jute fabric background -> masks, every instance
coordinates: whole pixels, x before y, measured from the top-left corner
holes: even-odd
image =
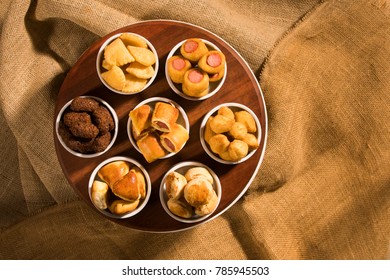
[[[390,78],[390,2],[385,0],[355,1],[271,1],[156,1],[145,3],[137,1],[72,1],[66,0],[28,1],[17,0],[1,2],[0,95],[1,99],[0,224],[0,258],[5,259],[384,259],[389,257],[390,233]],[[269,117],[269,130],[266,153],[260,170],[245,196],[220,217],[194,229],[178,233],[158,234],[134,231],[103,219],[79,199],[66,180],[58,163],[53,144],[53,115],[56,96],[66,73],[89,46],[101,36],[125,25],[139,21],[158,18],[180,20],[202,26],[222,37],[240,52],[258,77],[264,93]]]

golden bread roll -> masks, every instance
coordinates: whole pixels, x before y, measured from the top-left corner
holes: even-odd
[[[235,112],[235,118],[237,122],[241,122],[242,123],[247,127],[247,131],[250,133],[253,133],[257,131],[256,123],[254,119],[250,113],[246,111],[242,110],[243,111]]]
[[[195,208],[195,214],[200,215],[198,216],[203,216],[207,215],[211,213],[216,209],[218,202],[218,197],[215,191],[213,191],[213,194],[211,200],[206,204]]]
[[[172,126],[172,127],[170,132],[164,133],[160,136],[161,143],[164,148],[168,151],[174,153],[178,152],[183,146],[186,143],[189,138],[189,134],[187,130],[181,125],[176,123],[175,122]]]
[[[130,170],[129,172],[114,184],[112,188],[112,192],[117,196],[124,200],[129,201],[134,201],[139,199],[141,195],[140,194],[137,176],[134,171]]]
[[[167,64],[168,75],[174,83],[183,83],[184,77],[185,72],[192,67],[190,61],[181,56],[172,56],[172,57],[168,59]]]
[[[235,122],[232,126],[230,130],[229,129],[229,133],[234,139],[238,139],[240,140],[244,139],[247,134],[247,128],[244,123],[239,122]]]
[[[187,71],[186,71],[184,76],[182,90],[183,88],[183,93],[184,93],[189,96],[198,97],[202,96],[206,94],[207,94],[209,86],[209,75],[200,69],[196,68],[192,68]]]
[[[233,140],[230,144],[228,148],[229,155],[233,162],[234,161],[238,161],[245,157],[248,153],[248,146],[244,141],[240,140]]]
[[[172,127],[176,122],[179,116],[179,110],[171,104],[163,102],[156,102],[154,110],[152,116],[152,124],[153,128],[162,132],[170,132],[172,128]]]
[[[234,119],[232,119],[224,115],[217,114],[210,122],[210,128],[216,133],[224,133],[229,131],[234,123],[235,122]]]
[[[167,206],[170,211],[171,212],[175,215],[184,218],[191,218],[193,215],[193,210],[191,206],[187,203],[185,201],[173,199],[169,199],[167,202]]]
[[[241,140],[244,141],[246,143],[247,143],[249,151],[250,150],[254,150],[258,148],[259,144],[259,142],[257,138],[254,134],[248,133],[247,133],[245,137]]]
[[[107,183],[110,188],[119,180],[126,174],[129,172],[129,166],[128,162],[122,161],[114,161],[110,163],[109,163],[104,166],[98,171],[98,175],[100,179]]]
[[[181,174],[177,172],[172,172],[167,175],[166,180],[166,193],[169,199],[179,199],[183,194],[184,188],[187,183],[187,181],[185,177]]]
[[[109,188],[107,184],[104,182],[95,180],[92,185],[91,194],[91,199],[93,203],[97,208],[102,210],[107,209],[108,205],[107,203],[108,201],[108,192]]]
[[[190,38],[185,41],[180,48],[180,51],[181,55],[190,61],[194,63],[198,62],[200,58],[208,52],[208,48],[202,40],[198,38]]]
[[[211,50],[213,51],[209,51],[204,55],[202,56],[198,62],[198,64],[199,68],[200,68],[207,73],[216,74],[222,71],[225,66],[225,60],[226,62],[225,56],[221,51],[215,50]]]
[[[184,190],[184,197],[187,202],[192,206],[197,207],[206,204],[211,200],[213,193],[213,187],[211,183],[205,179],[203,178],[195,178],[187,183]]]
[[[215,117],[211,116],[210,116],[206,122],[204,132],[204,136],[203,134],[204,140],[207,142],[205,143],[209,143],[210,138],[214,136],[215,134],[216,136],[216,133],[212,131],[211,126],[210,128],[210,124],[211,120]]]
[[[206,168],[202,167],[193,167],[189,169],[188,169],[185,174],[184,176],[187,181],[188,182],[195,179],[200,178],[202,178],[213,184],[214,181],[212,176],[208,170]]]
[[[219,154],[223,153],[228,149],[230,142],[227,136],[223,134],[217,134],[215,135],[209,139],[209,144],[210,148],[214,153]]]
[[[140,199],[144,199],[146,196],[146,184],[144,175],[140,169],[134,167],[128,172],[133,172],[135,173],[137,177],[137,181],[140,194]]]
[[[141,136],[142,132],[146,131],[151,125],[151,119],[152,113],[151,108],[150,106],[145,104],[138,107],[129,112],[129,116],[131,120],[132,132],[135,139],[137,139]]]
[[[135,210],[137,207],[139,203],[139,200],[132,201],[118,200],[114,200],[109,206],[109,210],[114,214],[121,215],[126,214]]]
[[[160,144],[158,136],[154,133],[146,133],[137,141],[137,145],[147,162],[150,163],[166,155],[166,151],[162,148],[161,144]]]

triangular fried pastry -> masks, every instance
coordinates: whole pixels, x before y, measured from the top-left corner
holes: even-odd
[[[125,85],[125,82],[126,80],[124,72],[119,67],[114,65],[111,69],[101,74],[102,77],[106,82],[109,85],[113,88],[117,90],[122,90]]]
[[[138,78],[130,74],[126,74],[125,77],[125,81],[122,91],[128,93],[132,93],[140,91],[144,88],[147,82],[147,80]]]
[[[122,33],[119,38],[123,41],[123,43],[127,46],[129,45],[138,47],[147,48],[148,47],[146,42],[141,38],[133,34],[129,33]]]
[[[108,64],[112,65],[121,66],[132,62],[136,59],[130,54],[125,45],[121,39],[117,38],[112,42],[108,45],[106,47],[104,53],[104,59]]]
[[[146,66],[136,61],[132,63],[130,63],[130,64],[126,69],[127,72],[138,78],[143,79],[147,79],[151,78],[154,74],[155,72],[153,67],[151,66]]]
[[[150,66],[152,65],[156,62],[156,58],[154,54],[151,50],[139,47],[131,46],[127,46],[127,48],[136,61],[146,66]]]

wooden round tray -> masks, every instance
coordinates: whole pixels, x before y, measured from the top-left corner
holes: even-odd
[[[133,217],[125,219],[111,219],[115,222],[127,227],[144,231],[159,232],[177,231],[187,229],[208,221],[216,217],[228,209],[244,194],[257,173],[264,155],[267,132],[267,120],[266,109],[263,96],[257,80],[245,61],[232,47],[219,37],[203,28],[182,22],[162,20],[154,20],[136,23],[122,28],[104,36],[85,51],[68,73],[60,89],[55,106],[55,119],[62,106],[75,97],[82,95],[97,96],[108,102],[116,111],[119,119],[119,129],[118,136],[114,145],[107,153],[95,158],[80,158],[72,155],[62,147],[54,130],[54,138],[57,155],[64,173],[70,184],[85,201],[89,205],[98,212],[89,199],[88,190],[88,180],[94,168],[105,159],[115,156],[124,156],[133,158],[142,164],[149,173],[152,184],[152,193],[147,206],[138,214]],[[131,144],[127,135],[127,126],[128,114],[140,101],[155,96],[165,97],[175,101],[181,105],[187,113],[190,123],[190,138],[182,150],[172,157],[148,164],[143,157]],[[157,77],[151,86],[139,94],[126,96],[117,94],[107,89],[99,79],[95,67],[97,52],[104,41],[111,36],[120,32],[132,32],[142,35],[152,43],[157,51],[160,64]],[[168,53],[178,42],[192,37],[206,39],[219,47],[226,57],[227,67],[227,74],[225,82],[220,91],[210,98],[202,101],[195,101],[187,100],[179,96],[170,89],[164,73],[165,63]],[[201,162],[211,168],[219,176],[222,187],[222,196],[220,204],[214,213],[204,221],[192,224],[182,223],[171,218],[164,210],[160,202],[159,195],[160,182],[166,172],[174,165],[180,162],[189,160]],[[243,104],[250,108],[258,117],[261,125],[262,135],[259,147],[254,155],[248,160],[237,165],[224,165],[213,160],[203,150],[199,137],[200,124],[204,115],[217,105],[227,102],[234,102]],[[101,214],[103,218],[109,218]]]

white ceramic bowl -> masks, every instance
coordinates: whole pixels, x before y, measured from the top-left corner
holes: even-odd
[[[257,149],[249,151],[247,155],[238,161],[228,161],[221,158],[211,150],[209,146],[206,142],[204,138],[204,134],[206,123],[210,116],[216,115],[219,109],[224,106],[228,107],[234,112],[245,110],[254,118],[257,128],[255,135],[259,145],[261,138],[262,132],[260,123],[258,118],[252,110],[246,106],[238,103],[225,103],[219,105],[215,107],[209,112],[205,115],[201,123],[200,130],[200,138],[201,144],[207,154],[213,159],[218,162],[225,164],[238,164],[243,162],[247,160],[255,153]]]
[[[170,77],[168,73],[168,61],[172,56],[176,55],[180,55],[180,48],[186,40],[184,40],[179,43],[169,52],[165,65],[165,75],[168,83],[170,87],[175,93],[184,98],[188,100],[197,101],[204,100],[211,97],[217,93],[223,85],[226,78],[227,72],[227,64],[225,61],[224,75],[221,80],[214,82],[210,82],[209,87],[209,93],[201,97],[195,97],[189,96],[182,92],[181,85],[173,82]],[[214,44],[206,40],[202,39],[202,40],[206,45],[209,50],[216,50],[220,51],[220,49]]]
[[[167,98],[159,97],[152,97],[141,102],[133,109],[135,109],[143,105],[148,104],[152,109],[153,110],[156,103],[159,102],[163,102],[171,104],[179,110],[179,116],[177,122],[177,123],[181,125],[190,133],[190,126],[188,117],[186,113],[182,107],[180,105],[173,101]],[[127,129],[127,133],[130,141],[134,148],[140,153],[141,153],[141,151],[138,147],[136,141],[133,136],[132,129],[132,122],[130,117],[128,118]],[[168,153],[163,157],[159,159],[165,159],[171,157],[177,153]],[[182,149],[185,145],[185,144],[180,148]]]
[[[103,154],[109,150],[113,145],[117,137],[118,133],[118,117],[114,109],[105,101],[100,98],[93,96],[79,96],[82,98],[91,98],[99,102],[107,108],[111,114],[113,118],[115,126],[114,131],[113,130],[111,137],[112,135],[111,141],[104,151],[103,149],[103,151],[96,153],[83,153],[73,150],[67,146],[67,145],[60,135],[59,130],[60,122],[62,121],[62,117],[70,105],[72,103],[73,99],[67,102],[62,108],[59,112],[56,119],[56,131],[57,137],[62,146],[70,153],[76,156],[83,158],[91,158],[99,156]]]
[[[222,195],[222,189],[220,181],[218,177],[212,169],[205,165],[199,162],[191,161],[182,162],[177,164],[170,169],[165,174],[161,182],[159,191],[160,201],[164,209],[169,216],[176,220],[180,222],[187,223],[194,223],[202,221],[208,218],[217,209],[221,199]],[[166,178],[168,174],[174,171],[178,172],[184,176],[185,172],[189,169],[195,167],[203,167],[207,169],[213,178],[214,184],[213,182],[213,187],[218,197],[218,202],[216,207],[213,212],[209,214],[204,216],[200,216],[195,214],[190,218],[183,218],[175,215],[169,210],[167,205],[168,197],[166,193]]]
[[[153,66],[154,70],[154,74],[147,82],[143,89],[138,91],[129,93],[118,90],[113,88],[109,85],[106,82],[101,76],[102,72],[106,71],[102,66],[102,64],[104,56],[104,51],[107,45],[122,35],[124,33],[118,33],[112,36],[105,41],[101,46],[98,52],[96,62],[96,68],[98,76],[101,81],[107,88],[116,93],[124,95],[131,95],[139,93],[143,91],[151,85],[155,79],[158,73],[159,65],[159,60],[157,52],[153,45],[144,37],[136,33],[124,32],[125,33],[129,33],[134,35],[142,39],[147,43],[148,47],[154,54],[156,58],[156,62]]]
[[[91,196],[91,191],[94,180],[98,180],[102,181],[98,176],[98,171],[104,166],[109,163],[116,161],[124,161],[129,162],[130,168],[135,167],[139,169],[142,173],[144,175],[146,187],[146,194],[145,198],[139,204],[136,209],[131,212],[121,215],[111,213],[108,209],[102,210],[96,207],[95,207],[98,211],[107,216],[112,218],[123,219],[131,217],[137,214],[142,211],[142,210],[147,204],[150,198],[152,189],[151,185],[151,181],[148,173],[145,169],[140,163],[133,159],[127,157],[118,156],[107,159],[99,164],[92,172],[90,178],[88,185],[88,191],[92,204],[93,204]],[[111,193],[111,199],[115,195]]]

